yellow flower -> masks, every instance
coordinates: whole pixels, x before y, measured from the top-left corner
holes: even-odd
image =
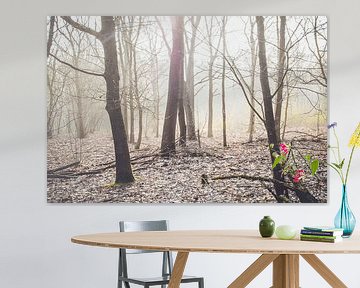
[[[354,147],[360,147],[360,121],[357,127],[351,137],[349,142],[349,146]]]

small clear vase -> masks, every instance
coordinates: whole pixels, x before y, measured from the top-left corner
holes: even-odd
[[[335,227],[337,228],[341,228],[344,230],[343,233],[343,238],[347,238],[351,236],[354,230],[356,224],[356,220],[354,215],[351,210],[348,203],[347,190],[347,189],[346,185],[343,185],[342,190],[342,197],[341,206],[335,218],[334,223]]]

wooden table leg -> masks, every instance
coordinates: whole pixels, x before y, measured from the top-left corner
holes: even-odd
[[[347,288],[347,286],[329,269],[316,255],[312,254],[302,254],[301,256],[316,270],[331,287],[338,288]]]
[[[228,286],[228,288],[244,288],[271,263],[280,255],[276,254],[263,254],[244,271],[239,277]]]
[[[289,271],[289,287],[292,288],[299,288],[299,255],[295,255],[291,254],[293,255],[287,255]]]
[[[272,288],[299,288],[299,255],[287,254],[281,254],[278,258],[274,260],[273,265],[273,284]]]
[[[168,287],[169,288],[179,288],[180,286],[181,281],[185,268],[189,253],[190,252],[178,252],[176,258],[173,269]]]

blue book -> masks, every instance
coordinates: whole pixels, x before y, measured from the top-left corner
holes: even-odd
[[[305,227],[301,230],[301,234],[305,235],[309,235],[328,236],[339,236],[343,235],[343,230],[342,228],[338,228],[325,226],[316,226],[314,227]]]

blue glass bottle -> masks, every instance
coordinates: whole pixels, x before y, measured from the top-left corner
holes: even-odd
[[[346,185],[343,185],[342,192],[342,199],[341,206],[335,218],[334,223],[336,228],[340,228],[344,229],[343,233],[343,237],[350,237],[353,232],[355,227],[356,221],[355,217],[350,208],[348,202],[347,193],[347,189]]]

